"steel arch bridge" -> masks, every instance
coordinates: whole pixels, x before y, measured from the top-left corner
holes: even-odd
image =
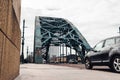
[[[64,47],[69,47],[71,50],[71,48],[75,50],[78,54],[83,62],[84,60],[85,51],[89,51],[91,48],[87,41],[86,40],[74,25],[70,22],[69,21],[62,18],[48,17],[46,17],[36,16],[35,21],[35,28],[34,45],[34,62],[37,63],[42,63],[43,57],[48,63],[49,61],[49,54],[48,54],[50,46],[52,45],[56,46],[60,46],[60,48],[63,43]]]

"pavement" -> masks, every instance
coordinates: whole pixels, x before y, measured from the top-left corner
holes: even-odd
[[[97,68],[92,70],[88,70],[74,67],[62,66],[57,65],[41,64],[22,64],[20,67],[20,75],[14,80],[120,80],[120,74],[118,73],[114,73],[105,68],[106,69],[102,68],[103,69]]]

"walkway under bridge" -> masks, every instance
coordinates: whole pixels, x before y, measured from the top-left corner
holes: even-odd
[[[37,63],[42,63],[44,61],[49,62],[51,61],[51,56],[49,56],[53,53],[52,60],[54,60],[61,63],[62,62],[68,62],[67,57],[68,59],[68,56],[72,55],[74,51],[74,55],[78,55],[83,63],[84,59],[85,52],[90,50],[91,48],[87,41],[86,40],[76,27],[70,22],[69,21],[62,18],[46,17],[37,16],[35,19],[35,28],[34,45],[34,62]],[[50,53],[51,46],[54,46],[51,51],[57,51],[53,54],[54,53],[53,52]],[[57,48],[57,49],[55,48],[56,46]]]

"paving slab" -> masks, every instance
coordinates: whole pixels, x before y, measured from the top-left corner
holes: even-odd
[[[104,71],[102,71],[98,69],[90,70],[82,69],[71,67],[64,66],[60,66],[45,64],[22,64],[20,67],[20,75],[14,80],[120,80],[120,75],[119,73],[115,73],[107,71],[102,70]]]

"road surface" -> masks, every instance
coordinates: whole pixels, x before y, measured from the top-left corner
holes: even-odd
[[[63,66],[50,65],[46,64],[22,64],[20,67],[20,75],[14,80],[120,80],[120,75],[119,73],[115,73],[108,71],[110,70],[103,69],[99,69],[89,70],[76,68]]]

